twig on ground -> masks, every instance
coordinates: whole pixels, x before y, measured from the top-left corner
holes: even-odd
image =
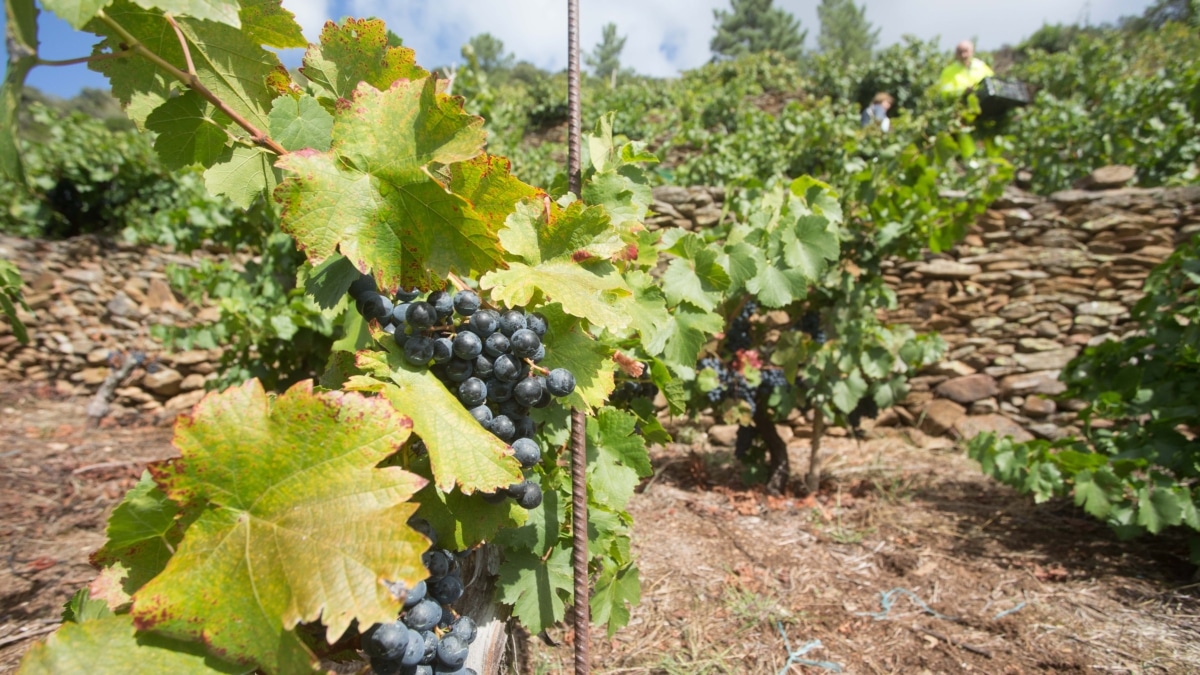
[[[21,633],[0,638],[0,649],[20,642],[28,639],[52,632],[60,626],[62,622],[55,622],[50,624],[44,625]]]
[[[919,626],[910,626],[909,629],[918,632],[926,634],[954,646],[989,659],[994,659],[993,654],[988,650],[955,639],[938,632]]]

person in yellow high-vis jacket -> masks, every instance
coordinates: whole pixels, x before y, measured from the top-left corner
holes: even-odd
[[[939,92],[944,98],[951,99],[959,97],[972,89],[984,79],[994,75],[992,69],[980,59],[974,57],[974,45],[969,41],[963,41],[958,44],[955,51],[956,60],[943,69],[940,75],[937,87]]]

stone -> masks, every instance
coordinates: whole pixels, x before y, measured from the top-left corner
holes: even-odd
[[[654,199],[658,201],[665,202],[672,205],[677,205],[690,202],[693,198],[686,188],[675,186],[661,186],[653,189],[652,194]]]
[[[142,380],[142,386],[160,396],[170,397],[180,393],[183,377],[179,372],[171,368],[162,368],[152,373],[147,373]]]
[[[982,268],[977,265],[966,264],[944,259],[939,259],[919,265],[915,270],[924,277],[938,279],[965,280],[982,272]]]
[[[711,444],[726,447],[734,447],[736,443],[736,438],[738,427],[737,425],[715,425],[708,429],[708,437]]]
[[[197,373],[192,373],[183,379],[179,386],[181,391],[186,392],[204,388],[206,382],[206,378],[204,375]]]
[[[62,271],[61,276],[67,280],[82,284],[90,284],[100,282],[104,280],[104,275],[101,270],[87,269],[70,269]]]
[[[1036,395],[1030,395],[1024,402],[1021,407],[1022,413],[1028,417],[1040,419],[1047,417],[1056,412],[1057,406],[1053,400],[1046,399]]]
[[[944,399],[934,399],[922,411],[920,429],[926,433],[935,436],[943,435],[952,429],[959,420],[966,417],[966,411],[964,407],[950,400]]]
[[[109,367],[94,367],[87,368],[79,372],[70,379],[74,380],[88,386],[97,386],[105,381],[111,371]]]
[[[1127,308],[1117,303],[1099,300],[1080,303],[1075,309],[1076,313],[1085,315],[1096,316],[1119,316],[1128,312]]]
[[[999,412],[999,402],[994,398],[988,398],[973,402],[967,411],[971,415],[978,415],[991,414]]]
[[[1130,166],[1122,165],[1110,165],[1093,170],[1087,177],[1080,181],[1080,188],[1091,190],[1108,190],[1122,187],[1134,179],[1136,175],[1136,169]]]
[[[999,316],[1010,321],[1022,319],[1033,315],[1036,311],[1035,307],[1028,302],[1015,302],[999,310]]]
[[[1058,342],[1054,340],[1046,338],[1022,338],[1018,340],[1018,347],[1020,351],[1029,353],[1034,352],[1041,352],[1048,351],[1060,348],[1062,345]]]
[[[1021,366],[1030,371],[1061,370],[1079,353],[1079,346],[1074,346],[1033,353],[1017,353],[1012,358]]]
[[[183,393],[170,399],[164,404],[164,408],[168,411],[175,413],[183,412],[191,409],[202,400],[206,392],[203,390],[196,390]]]
[[[147,310],[156,311],[166,309],[180,309],[181,307],[175,297],[173,292],[165,281],[156,278],[150,280],[145,303]]]
[[[1056,395],[1066,390],[1066,385],[1058,380],[1061,370],[1050,370],[1009,375],[1001,379],[999,385],[1001,394],[1006,397],[1014,395],[1031,394]]]
[[[970,321],[970,327],[973,332],[978,333],[983,333],[1003,326],[1006,322],[1003,318],[997,317],[980,317]]]
[[[923,373],[952,377],[963,377],[975,374],[977,370],[960,361],[953,360],[951,361],[944,361],[933,364],[922,370]],[[975,347],[971,346],[970,349],[974,352]]]
[[[118,291],[113,298],[106,305],[106,309],[112,314],[116,316],[127,317],[137,314],[137,306],[126,293],[122,291]]]
[[[1066,430],[1051,422],[1042,422],[1044,423],[1031,424],[1026,427],[1028,431],[1033,433],[1037,437],[1045,440],[1054,441],[1069,435]]]
[[[191,366],[209,361],[210,359],[209,353],[205,350],[190,350],[169,355],[165,357],[165,360],[176,366],[180,366],[184,367]]]
[[[1033,327],[1039,337],[1046,338],[1053,338],[1058,336],[1061,332],[1061,330],[1055,322],[1047,320],[1043,320],[1037,322]]]
[[[994,396],[999,393],[996,381],[991,377],[985,374],[975,374],[947,380],[935,388],[935,394],[941,397],[950,399],[960,404],[969,404],[976,401]]]
[[[961,417],[954,426],[953,430],[963,439],[970,439],[980,434],[989,432],[995,433],[998,438],[1010,436],[1017,442],[1023,442],[1033,440],[1034,436],[1009,417],[999,414],[986,414],[988,415],[967,416]]]

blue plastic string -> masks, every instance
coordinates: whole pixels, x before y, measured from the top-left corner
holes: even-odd
[[[881,601],[882,611],[877,613],[865,612],[858,612],[857,615],[862,616],[869,616],[877,620],[887,620],[891,611],[894,606],[894,597],[899,594],[907,596],[923,610],[929,614],[937,618],[953,621],[958,621],[956,617],[944,615],[932,609],[913,592],[904,588],[895,588],[888,591],[880,593],[881,597]]]
[[[797,650],[793,651],[790,646],[790,642],[781,622],[777,622],[777,627],[783,638],[789,655],[788,659],[779,675],[785,675],[793,664],[817,667],[836,673],[842,673],[843,669],[840,664],[827,661],[817,661],[801,658],[814,649],[824,648],[820,640],[813,640],[805,644]]]
[[[997,620],[1014,613],[1018,612],[1026,606],[1026,602],[1022,601],[1014,607],[1010,609],[1002,611],[996,614],[993,618],[993,620]]]

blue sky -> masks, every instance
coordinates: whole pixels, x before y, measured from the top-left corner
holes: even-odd
[[[324,21],[345,16],[379,16],[417,52],[418,63],[429,66],[460,62],[459,48],[470,36],[487,31],[502,39],[510,52],[543,68],[561,69],[566,61],[566,0],[284,0],[284,6],[294,12],[310,40],[315,40]],[[976,38],[982,51],[1017,42],[1045,23],[1110,22],[1124,15],[1140,14],[1153,0],[865,0],[867,19],[881,29],[881,46],[897,42],[905,33],[928,39],[939,37],[945,50],[961,39]],[[581,0],[581,40],[586,50],[599,41],[602,24],[612,21],[628,39],[622,57],[623,63],[642,73],[665,77],[702,64],[709,58],[708,44],[712,34],[713,10],[730,6],[728,0]],[[46,11],[39,20],[42,58],[65,59],[88,55],[95,37],[75,30]],[[81,65],[64,67],[37,67],[30,75],[28,83],[58,96],[71,97],[83,87],[108,88],[105,79]],[[814,48],[819,25],[816,16],[817,0],[776,0],[775,4],[793,13],[809,31],[808,46]],[[283,55],[286,65],[298,65],[299,50]],[[7,57],[0,41],[0,59]]]

